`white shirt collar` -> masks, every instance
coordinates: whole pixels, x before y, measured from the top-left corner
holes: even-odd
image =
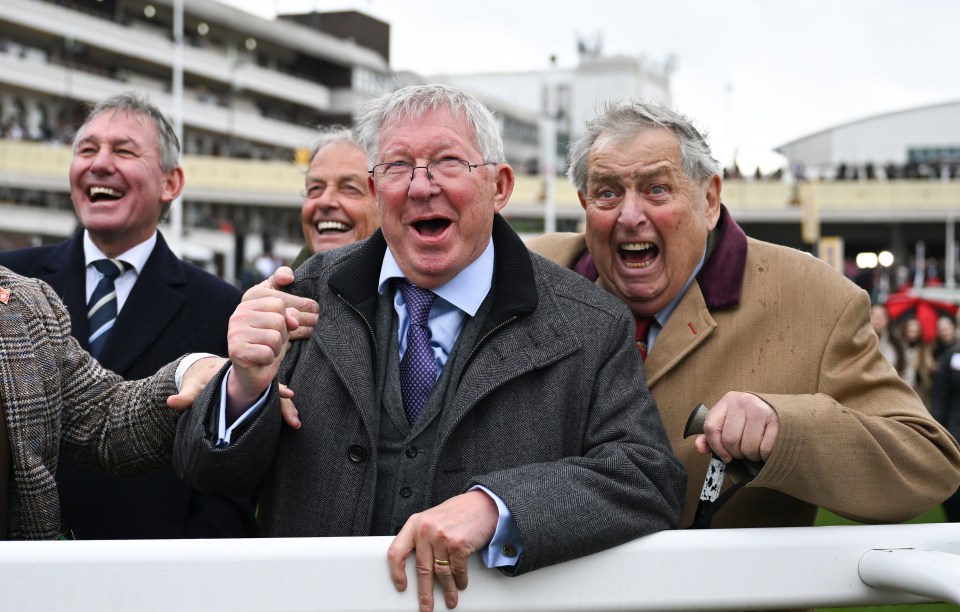
[[[157,233],[155,230],[150,238],[126,251],[115,258],[129,263],[134,269],[139,276],[155,246],[157,241]],[[93,243],[88,231],[84,229],[83,241],[85,261],[85,265],[88,266],[94,261],[108,257]]]

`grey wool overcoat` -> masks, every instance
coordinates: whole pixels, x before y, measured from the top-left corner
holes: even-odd
[[[673,454],[641,371],[642,365],[632,337],[633,317],[622,303],[577,275],[529,252],[506,222],[497,215],[494,225],[495,269],[488,311],[460,373],[447,387],[430,456],[418,456],[427,475],[421,511],[479,484],[489,488],[507,504],[519,529],[523,550],[515,574],[598,551],[678,524],[686,476]],[[380,231],[366,241],[311,258],[298,269],[293,291],[319,300],[321,316],[312,338],[294,343],[277,377],[293,389],[303,428],[295,431],[282,425],[275,382],[265,408],[228,447],[218,448],[213,422],[221,376],[214,379],[179,425],[175,462],[182,475],[199,488],[234,494],[261,492],[260,525],[266,536],[361,536],[370,534],[375,509],[383,406],[377,354],[391,345],[390,339],[377,337],[378,279],[386,245]]]

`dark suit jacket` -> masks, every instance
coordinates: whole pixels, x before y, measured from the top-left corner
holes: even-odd
[[[187,352],[205,352],[226,355],[227,321],[241,299],[240,290],[192,265],[178,260],[159,234],[157,243],[119,315],[101,355],[100,363],[129,380],[147,377]],[[189,489],[168,466],[135,478],[123,479],[63,460],[57,473],[64,527],[79,539],[122,539],[203,537],[242,537],[255,534],[252,501],[207,495]],[[0,253],[0,264],[22,275],[38,278],[50,284],[68,307],[74,335],[84,349],[88,349],[89,328],[86,313],[85,274],[82,230],[64,243]]]

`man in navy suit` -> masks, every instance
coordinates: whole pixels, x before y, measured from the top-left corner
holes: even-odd
[[[99,102],[76,134],[70,173],[71,198],[83,229],[61,244],[0,253],[0,263],[19,273],[41,279],[53,287],[71,312],[72,332],[83,348],[95,353],[101,364],[130,380],[146,377],[188,352],[226,354],[227,321],[242,298],[239,289],[176,257],[157,230],[159,220],[182,190],[184,182],[178,139],[168,119],[145,96],[127,92]],[[183,483],[169,466],[135,478],[123,479],[61,460],[57,476],[65,534],[80,539],[109,539],[237,537],[256,535],[252,499],[202,495]],[[91,301],[105,277],[95,262],[107,259],[121,271],[107,291]],[[114,312],[106,323],[89,314],[94,311]]]

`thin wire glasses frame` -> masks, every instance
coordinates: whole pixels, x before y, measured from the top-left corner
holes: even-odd
[[[379,189],[394,190],[407,189],[412,182],[417,168],[422,168],[426,170],[428,180],[437,185],[441,184],[438,180],[454,180],[480,166],[497,165],[498,162],[484,162],[472,164],[465,160],[457,158],[445,158],[438,160],[431,160],[425,165],[417,166],[407,162],[387,162],[375,165],[369,172]]]

